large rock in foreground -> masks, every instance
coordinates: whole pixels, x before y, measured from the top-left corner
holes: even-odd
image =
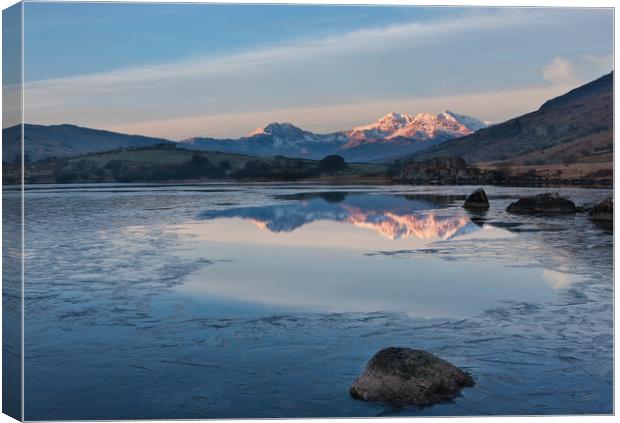
[[[590,218],[593,220],[613,222],[613,199],[614,198],[610,197],[599,203],[592,208],[590,212]]]
[[[353,398],[369,401],[376,401],[399,405],[413,404],[419,406],[427,406],[439,402],[450,400],[459,395],[461,388],[474,386],[474,382],[470,375],[449,363],[425,351],[406,348],[388,347],[377,352],[368,363],[364,372],[350,387],[350,393]]]
[[[562,197],[557,193],[545,193],[530,197],[522,198],[515,202],[509,205],[506,211],[512,213],[529,214],[567,214],[576,213],[576,205],[571,201]]]
[[[487,196],[485,192],[482,188],[479,188],[473,192],[466,200],[463,206],[465,209],[474,210],[488,210],[490,206]]]

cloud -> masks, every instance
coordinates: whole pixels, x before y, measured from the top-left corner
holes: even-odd
[[[529,111],[535,100],[537,105],[547,98],[539,98],[546,89],[540,74],[541,64],[533,64],[521,58],[531,53],[531,42],[525,37],[542,38],[535,56],[553,57],[558,48],[554,37],[540,37],[541,30],[555,35],[584,19],[581,14],[561,14],[564,18],[536,9],[501,9],[490,12],[468,13],[457,17],[364,29],[328,37],[300,40],[227,55],[195,57],[172,63],[123,69],[93,74],[27,82],[25,89],[25,120],[32,123],[73,123],[85,126],[145,133],[177,139],[195,135],[229,136],[236,137],[270,121],[288,120],[312,129],[326,132],[360,124],[393,110],[414,112],[449,109],[496,121]],[[570,69],[562,74],[561,63],[547,65],[553,93],[559,95],[558,88],[569,84]],[[538,93],[530,98],[517,94],[513,98],[496,96],[504,92],[525,92],[529,90]],[[581,34],[580,40],[589,38]]]
[[[574,275],[567,273],[560,272],[547,269],[543,269],[542,276],[545,281],[554,289],[566,289],[580,280]]]
[[[441,96],[339,104],[325,106],[262,110],[236,113],[230,113],[150,120],[117,125],[107,128],[114,131],[163,137],[171,139],[182,139],[195,136],[236,137],[246,134],[267,122],[286,121],[317,133],[328,133],[336,130],[349,129],[373,121],[391,111],[410,113],[427,112],[436,113],[449,109],[456,112],[496,122],[536,109],[546,100],[562,94],[574,87],[555,85],[469,94],[460,94]]]
[[[576,75],[572,65],[569,61],[556,56],[555,58],[545,65],[542,71],[545,79],[553,85],[566,85],[573,84],[575,85],[580,82],[579,78]]]
[[[2,87],[3,94],[2,105],[2,122],[3,128],[10,127],[22,123],[22,91],[20,85],[6,85]]]

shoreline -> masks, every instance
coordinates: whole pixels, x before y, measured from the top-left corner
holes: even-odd
[[[401,181],[386,177],[361,177],[333,176],[329,177],[310,178],[295,180],[263,179],[240,179],[228,178],[210,179],[206,178],[196,179],[151,181],[146,180],[127,182],[113,180],[103,181],[84,180],[60,183],[47,181],[28,182],[24,183],[24,187],[42,185],[48,186],[55,185],[107,185],[111,184],[134,185],[165,185],[169,186],[182,185],[197,185],[213,183],[238,184],[244,185],[255,184],[296,184],[337,185],[357,185],[361,186],[388,185],[433,186],[484,186],[526,188],[557,188],[608,189],[613,190],[614,184],[599,183],[589,180],[576,180],[563,182],[556,180],[546,182],[542,181],[535,183],[491,183],[487,181],[473,180],[461,180],[452,182],[446,181]],[[21,187],[21,184],[3,182],[3,189],[10,189],[14,187]]]

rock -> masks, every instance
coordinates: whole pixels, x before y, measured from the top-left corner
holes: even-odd
[[[363,374],[350,386],[350,393],[353,398],[368,401],[376,401],[399,405],[412,404],[418,406],[427,406],[438,402],[450,400],[459,395],[461,388],[474,386],[474,381],[470,375],[449,363],[425,351],[407,348],[389,347],[381,350],[374,355],[368,363]]]
[[[463,159],[446,157],[448,158],[439,158],[423,161],[418,161],[412,160],[404,163],[400,170],[397,180],[401,182],[416,183],[454,183],[460,180],[471,180],[478,176],[480,172],[477,168],[468,165]]]
[[[593,207],[592,205],[588,204],[582,204],[584,205],[576,206],[576,212],[579,213],[587,213],[591,211]]]
[[[557,193],[545,193],[530,197],[522,198],[515,202],[509,205],[506,211],[512,213],[530,213],[534,214],[538,213],[545,214],[567,214],[576,213],[576,205],[571,201],[562,197]]]
[[[595,205],[590,212],[590,217],[592,220],[607,221],[613,222],[613,199],[614,198],[610,197]]]
[[[486,210],[490,207],[489,203],[488,198],[485,192],[482,188],[479,188],[473,192],[466,200],[463,206],[465,209],[474,210]]]

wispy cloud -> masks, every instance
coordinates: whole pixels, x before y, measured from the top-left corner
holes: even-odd
[[[564,85],[577,83],[579,80],[570,62],[557,56],[543,68],[543,74],[545,79],[554,85]]]
[[[117,125],[112,125],[109,129],[120,132],[164,137],[172,139],[181,139],[196,136],[226,137],[244,135],[267,122],[292,122],[306,129],[319,133],[327,133],[335,130],[348,129],[373,121],[390,111],[409,113],[426,112],[436,113],[449,109],[475,116],[481,116],[494,122],[500,122],[509,117],[517,116],[525,111],[535,110],[546,100],[562,94],[572,88],[572,85],[554,85],[469,94],[464,94],[352,103],[344,103],[335,105],[251,111],[247,112],[189,116],[176,118],[148,120]],[[235,128],[232,136],[230,128]]]
[[[20,124],[22,121],[22,101],[21,103],[22,91],[21,87],[18,83],[17,85],[6,85],[2,87],[2,123],[4,128]]]
[[[80,76],[28,82],[25,89],[26,121],[41,123],[70,122],[88,126],[131,130],[175,138],[193,135],[238,136],[252,128],[272,120],[289,120],[316,130],[328,131],[360,123],[392,110],[411,111],[449,108],[485,119],[501,120],[513,113],[528,111],[532,101],[524,96],[498,98],[499,93],[534,90],[541,93],[547,90],[540,72],[541,64],[521,58],[532,47],[524,37],[560,30],[580,17],[573,13],[561,19],[542,11],[508,9],[497,12],[480,14],[476,13],[424,23],[412,23],[360,30],[326,38],[300,40],[255,50],[220,56],[208,56],[152,66],[137,67]],[[544,76],[554,88],[568,84],[573,74],[560,58],[545,67]],[[537,55],[554,52],[549,58],[557,57],[557,42],[551,39],[540,45]],[[493,96],[497,104],[483,103]]]

